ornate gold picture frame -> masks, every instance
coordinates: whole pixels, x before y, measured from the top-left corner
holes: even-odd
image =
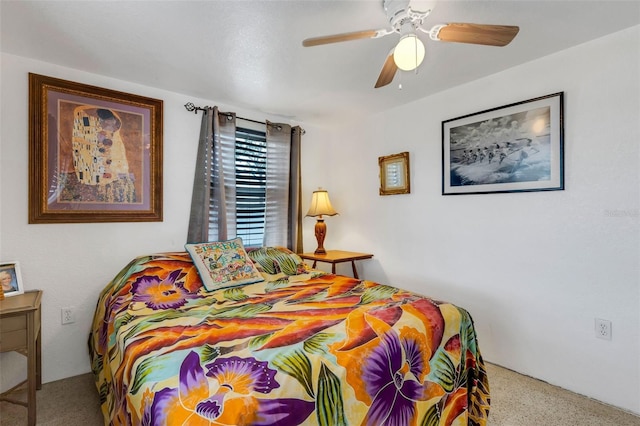
[[[162,167],[163,155],[163,101],[30,73],[29,82],[29,223],[135,222],[150,221],[162,221],[163,195]]]
[[[388,195],[405,194],[410,193],[410,179],[409,152],[404,152],[387,156],[379,157],[378,160],[380,171],[380,195]]]

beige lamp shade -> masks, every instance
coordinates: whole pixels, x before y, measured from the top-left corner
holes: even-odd
[[[307,212],[306,216],[314,217],[318,216],[321,217],[324,215],[331,216],[339,214],[333,208],[329,199],[328,192],[323,189],[319,189],[315,191],[314,190],[313,194],[310,207],[308,212]]]
[[[313,192],[311,204],[308,212],[305,216],[317,217],[317,221],[314,229],[316,238],[318,245],[317,249],[315,251],[316,254],[326,254],[323,244],[324,242],[327,230],[326,225],[322,216],[325,215],[332,216],[338,214],[331,205],[327,190],[319,189]]]

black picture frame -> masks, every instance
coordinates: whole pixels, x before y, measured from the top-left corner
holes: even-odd
[[[498,107],[447,120],[442,122],[442,195],[500,193],[564,190],[564,92],[556,93]]]

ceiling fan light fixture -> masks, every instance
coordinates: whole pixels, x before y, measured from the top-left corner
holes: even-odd
[[[394,50],[393,56],[396,66],[403,71],[411,71],[417,68],[422,62],[425,56],[425,47],[421,40],[414,34],[407,34],[401,38]]]

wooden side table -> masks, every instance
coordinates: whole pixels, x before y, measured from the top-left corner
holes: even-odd
[[[36,389],[41,389],[42,385],[41,368],[41,304],[42,290],[24,292],[24,294],[8,297],[0,301],[0,352],[17,351],[27,357],[27,379],[9,390],[0,395],[0,400],[25,406],[28,412],[28,426],[36,426]],[[9,397],[9,394],[26,383],[28,387],[27,402],[20,401]]]
[[[373,257],[373,254],[353,252],[337,250],[327,250],[326,254],[304,253],[298,255],[303,259],[312,260],[313,262],[312,267],[315,269],[317,262],[331,263],[332,267],[332,273],[335,274],[336,268],[336,264],[346,262],[351,262],[353,274],[354,278],[359,279],[355,263],[356,260],[369,259]]]

